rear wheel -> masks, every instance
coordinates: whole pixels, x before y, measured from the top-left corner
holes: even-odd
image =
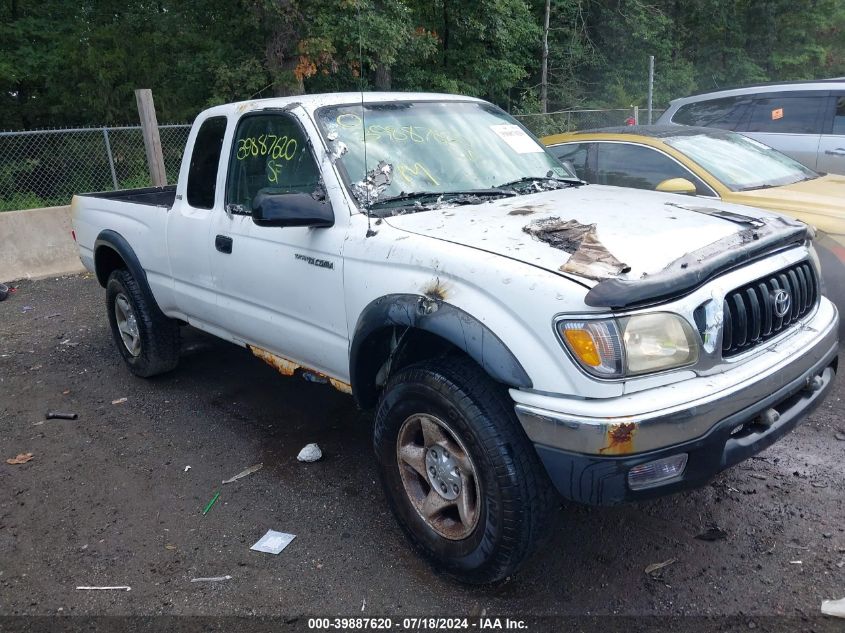
[[[513,412],[513,406],[504,388],[493,381],[468,358],[450,358],[416,364],[398,372],[387,384],[376,415],[374,441],[381,477],[391,508],[413,544],[442,571],[462,581],[477,584],[495,582],[513,573],[535,548],[549,524],[552,490],[547,476]]]
[[[119,269],[112,272],[107,282],[106,291],[107,314],[115,343],[124,360],[132,373],[142,377],[149,377],[172,370],[178,365],[179,349],[179,326],[176,321],[165,316],[147,293],[143,292],[130,272],[124,269]]]

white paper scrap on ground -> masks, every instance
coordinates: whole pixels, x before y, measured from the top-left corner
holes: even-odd
[[[232,483],[253,473],[258,471],[263,467],[263,463],[258,463],[244,470],[232,477],[226,480],[222,480],[222,484]]]
[[[516,152],[520,154],[531,153],[540,153],[545,150],[520,127],[514,124],[498,124],[496,125],[491,125],[490,129],[496,134]]]
[[[128,586],[77,586],[76,589],[79,590],[113,590],[130,591],[132,587]]]
[[[251,550],[268,553],[276,555],[285,549],[296,537],[292,534],[284,533],[272,530],[267,530],[269,531],[250,548]]]
[[[822,614],[838,617],[845,618],[845,598],[837,600],[826,600],[822,601],[821,610]]]
[[[191,579],[190,583],[209,582],[220,582],[233,579],[231,575],[224,575],[226,576],[210,577],[205,577],[195,578]]]
[[[322,451],[316,443],[310,443],[301,449],[297,457],[298,461],[303,462],[314,462],[320,460],[322,457]]]

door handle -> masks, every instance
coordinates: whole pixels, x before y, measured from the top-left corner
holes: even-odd
[[[227,254],[232,254],[232,246],[233,242],[232,238],[224,235],[217,235],[215,239],[215,247],[219,252]]]
[[[826,149],[825,154],[829,155],[840,156],[845,156],[845,148],[837,148],[833,150],[827,150]]]

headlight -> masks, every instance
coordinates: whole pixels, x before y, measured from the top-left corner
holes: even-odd
[[[586,371],[598,377],[615,378],[658,372],[695,363],[699,352],[697,339],[690,324],[678,315],[667,313],[653,313],[612,319],[588,320],[566,320],[558,322],[557,326],[561,338],[573,356]]]
[[[627,374],[632,375],[654,372],[695,363],[698,358],[698,346],[690,324],[684,319],[676,315],[668,313],[655,313],[628,317],[621,320],[626,358]]]

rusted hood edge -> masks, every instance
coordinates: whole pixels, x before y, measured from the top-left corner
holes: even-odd
[[[626,280],[615,278],[604,280],[593,287],[586,295],[585,302],[588,306],[621,309],[668,300],[688,293],[715,276],[728,270],[766,254],[793,244],[799,244],[812,237],[812,230],[806,225],[777,218],[766,222],[763,227],[746,229],[687,254],[671,263],[663,270],[655,274],[638,279]]]

